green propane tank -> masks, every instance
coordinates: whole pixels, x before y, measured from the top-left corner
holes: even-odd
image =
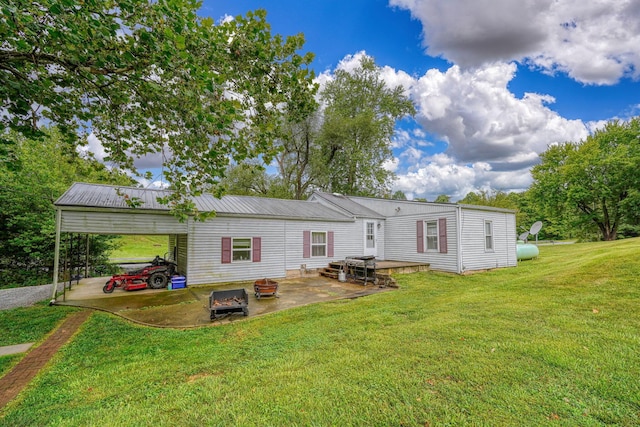
[[[527,260],[537,258],[539,254],[539,250],[537,246],[533,244],[525,243],[518,240],[517,247],[517,260]]]

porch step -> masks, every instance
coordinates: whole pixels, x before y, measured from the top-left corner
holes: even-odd
[[[319,274],[322,276],[329,277],[334,279],[338,279],[338,275],[341,270],[341,268],[337,267],[339,268],[333,267],[330,262],[329,267],[327,267],[319,269]]]

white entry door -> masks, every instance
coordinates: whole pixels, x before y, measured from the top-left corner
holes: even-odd
[[[377,256],[377,227],[375,221],[364,221],[364,255],[370,255]]]

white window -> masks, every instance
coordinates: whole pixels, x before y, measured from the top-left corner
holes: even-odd
[[[375,223],[373,222],[367,222],[366,225],[366,248],[375,248]]]
[[[251,261],[252,242],[252,238],[233,238],[232,247],[232,261]]]
[[[312,232],[311,235],[312,240],[311,241],[311,252],[312,256],[324,257],[327,253],[327,232]]]
[[[492,221],[485,221],[484,225],[485,245],[485,250],[490,251],[494,250],[493,249],[493,232]]]
[[[426,251],[438,251],[438,221],[425,221],[426,234]]]

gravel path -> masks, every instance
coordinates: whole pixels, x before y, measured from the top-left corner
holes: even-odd
[[[20,307],[28,307],[40,301],[51,299],[52,285],[48,284],[49,285],[32,286],[0,290],[0,310],[5,310]],[[64,284],[59,282],[58,287],[58,291],[62,291]]]

